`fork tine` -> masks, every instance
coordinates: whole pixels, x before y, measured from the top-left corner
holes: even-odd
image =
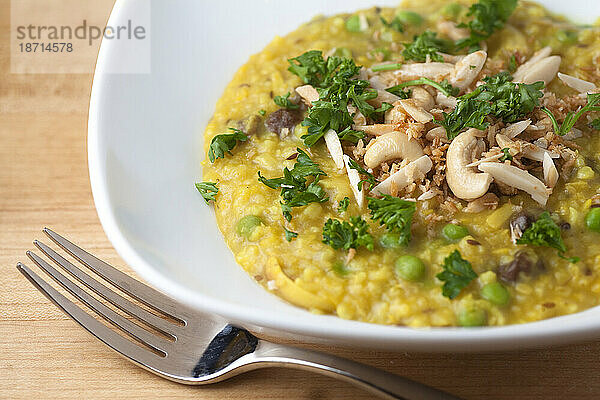
[[[154,328],[175,340],[177,336],[172,332],[179,327],[149,312],[121,296],[101,283],[97,281],[43,243],[35,240],[34,245],[47,256],[64,269],[71,275],[84,285],[109,302],[142,322]]]
[[[29,268],[22,263],[18,263],[17,268],[34,286],[59,308],[89,332],[108,346],[122,355],[130,359],[136,363],[150,369],[155,370],[152,366],[161,358],[149,350],[138,345],[113,331],[98,321],[57,291]]]
[[[74,296],[85,304],[90,308],[109,322],[147,346],[160,353],[167,355],[164,349],[168,346],[167,341],[154,335],[118,314],[114,311],[103,304],[69,280],[62,274],[35,253],[28,251],[26,254],[35,264],[43,270]],[[161,344],[162,349],[156,345],[157,342]]]
[[[176,305],[173,301],[163,294],[152,288],[130,277],[101,260],[97,258],[48,228],[44,228],[43,232],[58,245],[93,271],[104,279],[130,296],[152,308],[169,316],[185,324],[185,320],[178,316],[185,307],[181,305]]]

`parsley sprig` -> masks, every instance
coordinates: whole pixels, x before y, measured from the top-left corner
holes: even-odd
[[[444,283],[442,289],[443,296],[453,299],[457,297],[463,289],[467,287],[470,283],[472,281],[477,278],[477,274],[473,271],[472,266],[467,260],[463,259],[459,251],[457,249],[444,259],[444,264],[442,265],[443,271],[436,275],[437,278]]]
[[[232,128],[228,129],[234,133],[228,134],[221,134],[214,137],[211,142],[208,153],[209,159],[213,164],[217,158],[225,158],[225,153],[232,155],[231,150],[236,146],[238,142],[245,142],[248,138],[244,132],[238,129]]]
[[[340,200],[338,204],[337,211],[341,214],[347,211],[348,208],[350,203],[350,199],[348,197],[344,197],[344,199]]]
[[[360,69],[351,58],[332,56],[325,59],[320,51],[310,51],[298,57],[288,60],[290,64],[289,71],[299,76],[305,83],[313,85],[319,93],[319,100],[314,102],[302,124],[307,127],[307,134],[302,136],[305,145],[310,147],[319,141],[327,131],[331,129],[337,132],[341,140],[349,141],[355,143],[366,135],[362,132],[352,130],[353,116],[348,110],[348,105],[353,104],[365,117],[376,121],[381,119],[386,111],[393,107],[385,103],[379,108],[373,107],[369,102],[377,97],[377,91],[369,89],[370,83],[365,80],[356,79]]]
[[[322,203],[328,200],[326,193],[320,185],[319,180],[321,176],[326,176],[325,172],[320,169],[319,165],[312,161],[308,155],[299,148],[297,150],[298,154],[297,161],[292,169],[284,168],[284,176],[279,178],[267,179],[258,172],[258,181],[273,189],[281,189],[281,205],[283,214],[288,223],[292,218],[291,212],[294,207],[306,206],[311,203]],[[313,178],[312,182],[308,183],[307,178]]]
[[[408,201],[388,195],[384,195],[382,199],[368,198],[368,207],[371,212],[371,217],[374,221],[378,221],[381,225],[386,227],[389,232],[399,234],[399,242],[403,245],[407,245],[411,238],[411,227],[413,216],[416,211],[416,202]]]
[[[358,217],[350,217],[349,222],[330,218],[326,222],[323,229],[323,242],[335,249],[341,249],[348,250],[352,248],[356,249],[363,246],[372,251],[374,247],[374,242],[373,238],[368,231],[369,226],[362,218]]]
[[[544,107],[542,109],[551,119],[556,134],[563,136],[570,132],[580,118],[585,114],[589,112],[596,112],[600,111],[600,106],[596,106],[600,101],[600,94],[587,94],[587,104],[576,112],[569,111],[562,124],[559,126],[558,122],[554,115],[551,111]]]
[[[508,161],[506,160],[511,161],[513,160],[513,156],[511,155],[510,150],[509,148],[502,148],[501,151],[503,152],[503,156],[499,158],[499,161],[501,162]]]
[[[380,18],[380,19],[382,23],[385,27],[389,28],[401,33],[404,32],[404,26],[402,22],[398,16],[396,16],[393,20],[389,22],[383,17]]]
[[[298,237],[298,233],[291,231],[284,227],[283,228],[285,233],[285,237],[288,242],[291,242],[293,239]]]
[[[460,24],[459,27],[470,29],[470,37],[461,39],[456,42],[456,47],[458,50],[467,48],[470,51],[475,51],[480,48],[479,44],[483,41],[487,40],[493,33],[503,28],[517,6],[518,0],[480,0],[479,2],[472,5],[469,9],[467,16],[473,16],[472,20],[465,24]]]
[[[567,258],[563,255],[568,251],[561,235],[561,229],[553,220],[548,212],[543,212],[538,218],[530,227],[526,229],[516,243],[519,245],[530,245],[553,248],[559,251],[559,256],[573,263],[580,261],[578,257]]]
[[[443,57],[438,53],[442,52],[447,53],[452,51],[453,46],[452,42],[437,37],[437,32],[426,31],[413,37],[413,42],[404,44],[404,49],[402,53],[405,60],[413,60],[417,62],[425,62],[428,58],[432,61],[443,62]]]
[[[299,109],[299,105],[294,103],[293,102],[289,100],[289,98],[291,94],[290,91],[283,96],[275,96],[273,100],[275,104],[283,108],[285,108],[291,110],[295,110]]]
[[[512,83],[512,76],[506,70],[496,75],[484,78],[485,83],[473,91],[458,98],[458,103],[455,109],[450,113],[443,113],[443,120],[435,120],[446,129],[448,139],[453,140],[465,128],[487,129],[489,123],[484,120],[489,115],[502,119],[506,123],[516,122],[540,105],[540,98],[544,95],[541,91],[545,84],[541,81],[532,84]]]
[[[211,201],[215,202],[216,198],[217,193],[218,195],[219,190],[216,183],[210,182],[203,182],[195,184],[197,190],[202,196],[207,204]]]

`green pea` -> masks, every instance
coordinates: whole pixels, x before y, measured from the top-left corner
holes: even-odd
[[[506,288],[501,284],[497,282],[486,284],[481,290],[481,296],[485,299],[496,305],[502,306],[508,304],[510,298],[510,294]]]
[[[410,11],[402,10],[398,10],[396,14],[396,17],[404,24],[419,26],[423,23],[424,19],[423,18],[420,14]]]
[[[456,3],[452,3],[445,6],[442,11],[442,14],[447,17],[454,18],[458,17],[461,12],[462,12],[463,8],[464,7],[460,4]]]
[[[487,314],[485,310],[473,305],[472,306],[468,306],[460,310],[457,317],[459,325],[463,327],[472,327],[483,326],[487,324]]]
[[[249,238],[257,227],[263,223],[260,217],[253,215],[247,215],[238,221],[236,229],[238,235],[242,236],[246,238]]]
[[[421,281],[424,277],[426,273],[426,268],[423,262],[417,257],[409,255],[405,255],[398,258],[395,264],[396,270],[397,275],[402,279],[408,281],[414,282]]]
[[[357,15],[352,15],[346,22],[346,29],[350,32],[354,32],[354,33],[362,31],[361,30],[360,17]]]
[[[460,225],[448,224],[443,227],[442,231],[442,235],[448,242],[453,243],[457,242],[461,239],[469,235],[468,229]]]
[[[585,218],[585,224],[588,229],[592,231],[600,233],[600,208],[592,208],[588,213]]]
[[[562,43],[567,44],[573,44],[577,43],[578,39],[578,33],[573,31],[563,30],[559,30],[556,35],[557,35],[557,39]]]
[[[390,232],[383,234],[379,240],[380,246],[386,249],[393,249],[402,247],[399,234],[393,233],[388,233]]]
[[[353,56],[352,51],[347,48],[343,47],[336,48],[336,51],[334,52],[334,56],[346,58],[353,58]]]

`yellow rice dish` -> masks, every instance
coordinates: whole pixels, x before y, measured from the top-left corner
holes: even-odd
[[[488,1],[406,0],[397,8],[373,8],[350,14],[316,18],[285,37],[278,37],[240,68],[222,96],[206,131],[203,182],[196,185],[207,203],[213,204],[219,226],[238,263],[264,288],[291,303],[316,313],[333,314],[345,319],[410,327],[491,326],[525,323],[581,311],[600,304],[600,121],[599,77],[600,27],[576,25],[534,3],[514,0]]]

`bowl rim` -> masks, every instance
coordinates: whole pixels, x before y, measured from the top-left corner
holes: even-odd
[[[282,336],[301,335],[306,342],[330,342],[367,348],[384,348],[388,350],[447,351],[453,347],[458,351],[504,350],[537,347],[553,344],[573,342],[597,337],[600,332],[600,318],[586,318],[583,314],[594,308],[574,314],[523,324],[494,327],[466,328],[431,328],[421,329],[391,326],[345,320],[335,316],[322,316],[320,323],[309,323],[297,317],[270,313],[247,306],[232,304],[189,289],[154,269],[136,250],[134,244],[129,241],[119,227],[118,221],[112,209],[105,179],[105,158],[102,152],[102,133],[100,129],[101,101],[106,95],[105,74],[101,73],[111,61],[112,41],[102,40],[93,79],[88,116],[88,167],[93,199],[102,226],[108,238],[121,258],[149,284],[179,301],[200,311],[216,314],[256,331],[279,332]],[[120,18],[128,0],[116,0],[108,22],[114,26]],[[327,324],[328,319],[336,319],[335,323]]]

